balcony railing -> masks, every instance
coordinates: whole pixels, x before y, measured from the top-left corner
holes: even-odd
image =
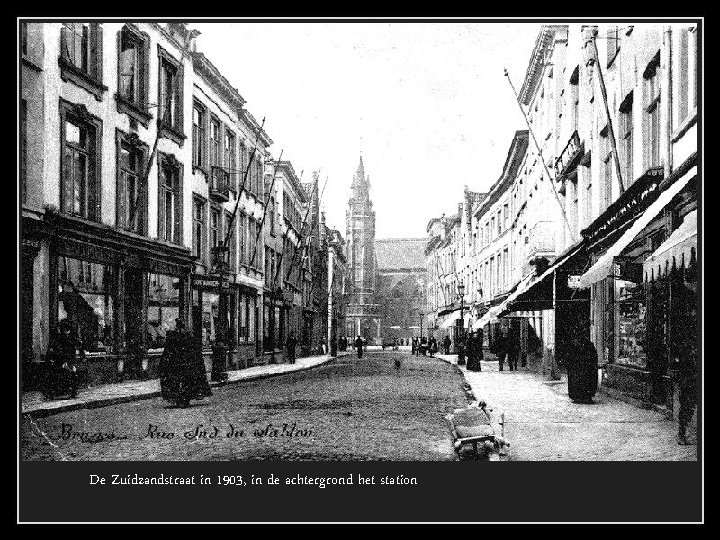
[[[229,201],[230,181],[230,176],[228,171],[221,167],[217,166],[212,166],[211,171],[209,187],[209,194],[211,199],[220,202],[225,202]]]

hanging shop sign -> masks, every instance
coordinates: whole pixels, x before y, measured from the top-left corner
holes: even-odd
[[[212,289],[217,290],[218,286],[219,278],[215,276],[193,275],[192,274],[191,279],[192,286],[195,288],[208,289]],[[230,283],[224,279],[222,282],[222,290],[230,290]]]
[[[568,288],[573,289],[579,289],[580,287],[580,280],[581,276],[579,275],[569,275],[568,278]]]

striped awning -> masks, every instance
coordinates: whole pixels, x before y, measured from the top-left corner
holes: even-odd
[[[689,267],[691,260],[695,260],[697,248],[697,209],[686,215],[681,225],[645,260],[643,267],[644,281],[649,282],[665,275],[674,268],[678,269]]]
[[[625,249],[645,228],[671,201],[697,174],[697,168],[695,165],[676,181],[653,202],[635,221],[619,240],[606,251],[589,270],[582,275],[579,284],[581,288],[587,288],[611,275],[615,257],[620,256]]]

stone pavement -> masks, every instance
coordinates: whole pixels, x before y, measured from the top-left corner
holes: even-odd
[[[498,371],[497,361],[482,361],[482,372],[468,372],[464,366],[460,367],[476,398],[485,400],[499,418],[501,412],[505,412],[505,436],[511,442],[508,460],[548,460],[552,461],[583,460],[597,461],[614,460],[624,461],[697,460],[696,432],[688,432],[688,438],[693,444],[686,446],[678,445],[676,441],[677,424],[659,412],[640,408],[600,393],[596,394],[593,404],[575,404],[568,398],[566,377],[558,381],[550,381],[541,375],[522,368],[518,371]],[[457,364],[457,355],[435,355],[449,363]]]
[[[26,392],[22,393],[21,408],[23,414],[31,413],[34,418],[78,409],[99,407],[138,400],[154,398],[161,394],[159,378],[145,381],[131,381],[97,386],[79,390],[77,398],[73,399],[65,399],[47,400],[40,391]],[[309,369],[322,365],[335,359],[329,355],[298,358],[294,364],[271,364],[251,367],[240,370],[228,371],[228,380],[224,382],[210,382],[211,386],[217,386],[258,379]],[[340,352],[337,356],[343,356],[350,353]]]

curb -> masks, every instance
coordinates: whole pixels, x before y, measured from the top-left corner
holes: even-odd
[[[27,415],[33,418],[44,418],[56,414],[73,411],[81,409],[91,409],[154,398],[161,396],[161,391],[153,391],[153,392],[108,398],[104,398],[86,402],[68,404],[50,408],[43,408],[21,413]],[[316,364],[284,372],[259,374],[240,379],[224,381],[210,381],[209,385],[214,388],[245,382],[253,381],[310,370],[333,362],[347,354],[340,355],[330,358]]]

